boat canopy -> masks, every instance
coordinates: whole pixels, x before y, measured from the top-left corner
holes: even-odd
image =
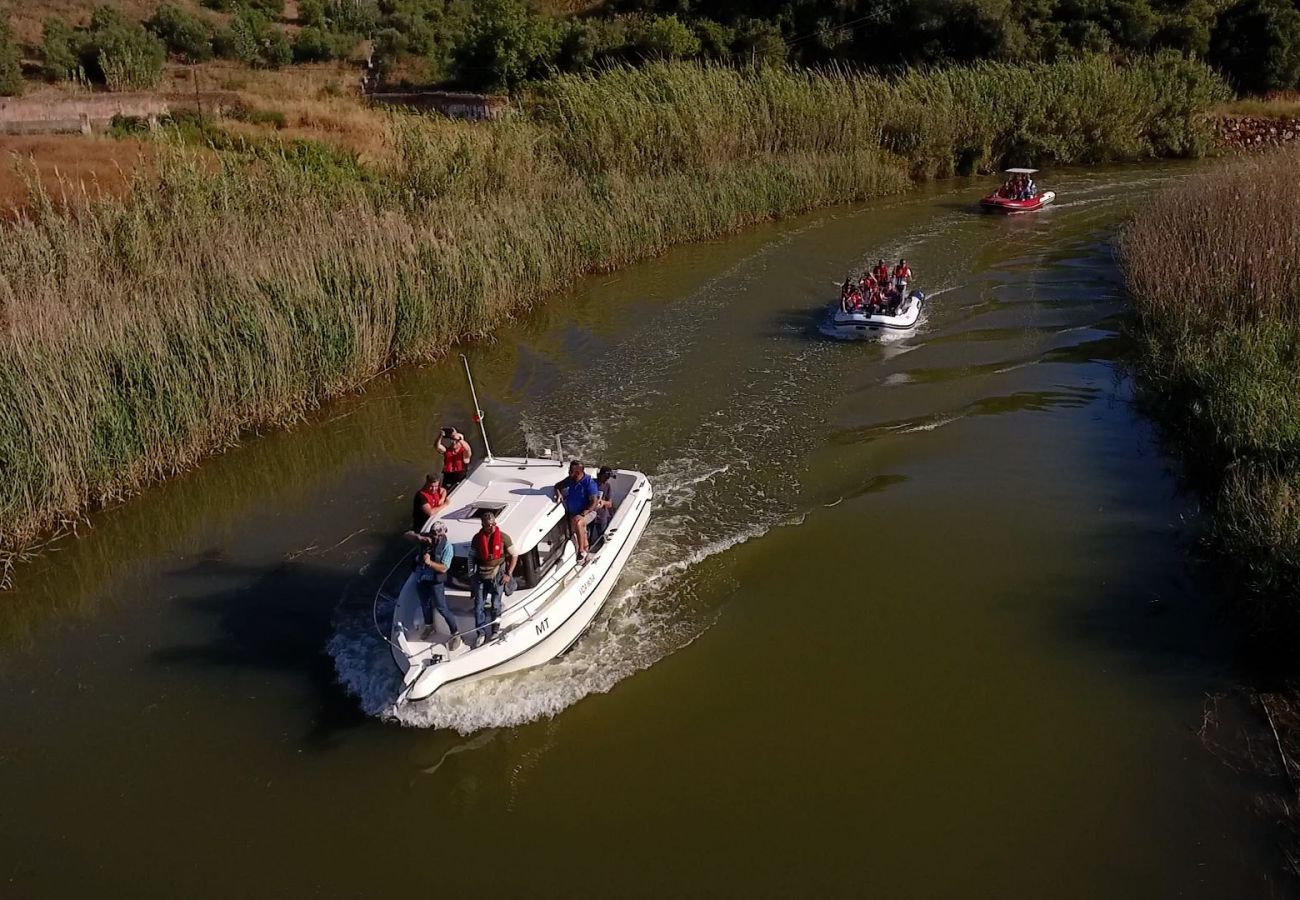
[[[1038,172],[1040,170],[1029,168],[1009,168],[1003,171],[1008,174],[1033,174]]]

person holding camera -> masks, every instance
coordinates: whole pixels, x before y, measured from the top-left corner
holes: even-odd
[[[448,493],[467,477],[472,452],[470,446],[461,433],[455,427],[443,427],[437,446],[438,451],[442,453],[444,458],[442,477],[442,486]]]

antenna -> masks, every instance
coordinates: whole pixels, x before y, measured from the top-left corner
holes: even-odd
[[[469,363],[465,354],[460,354],[464,364],[474,406],[473,421],[479,425],[485,448],[486,462],[493,462],[493,457],[486,431],[483,412],[479,407],[479,403]]]

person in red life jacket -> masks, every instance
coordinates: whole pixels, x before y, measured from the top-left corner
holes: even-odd
[[[444,427],[436,447],[443,455],[442,485],[449,493],[467,476],[472,453],[470,446],[461,433],[453,427]]]
[[[470,647],[477,648],[497,632],[504,604],[503,599],[507,582],[512,579],[517,560],[512,548],[512,539],[497,526],[495,513],[484,509],[481,513],[481,528],[470,541],[469,562],[471,572],[470,587],[474,605],[475,635]],[[493,609],[493,623],[489,634],[486,607],[490,596]]]
[[[879,259],[877,264],[872,270],[872,274],[878,284],[882,289],[887,285],[889,278],[889,270],[883,259]]]
[[[905,258],[899,261],[893,272],[893,282],[901,298],[906,291],[907,285],[912,278],[912,273]]]
[[[422,531],[429,518],[433,516],[437,510],[446,505],[449,494],[442,486],[438,477],[432,474],[427,474],[423,485],[413,497],[411,527],[406,535],[425,544],[433,543],[433,539]]]
[[[592,477],[586,474],[583,463],[577,459],[570,461],[569,476],[557,483],[553,490],[553,498],[557,504],[563,501],[571,535],[577,548],[579,564],[585,563],[589,548],[587,524],[595,514],[600,498],[600,489]]]

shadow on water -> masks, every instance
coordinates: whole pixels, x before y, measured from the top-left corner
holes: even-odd
[[[152,660],[163,665],[282,672],[309,686],[317,701],[305,745],[318,749],[330,748],[339,733],[367,725],[371,720],[338,684],[333,661],[325,649],[336,629],[339,615],[369,615],[369,606],[380,580],[407,554],[411,546],[399,538],[371,534],[363,553],[377,562],[358,573],[290,558],[265,567],[228,562],[219,551],[211,551],[193,564],[169,573],[178,582],[228,585],[218,590],[178,600],[176,606],[191,615],[211,620],[204,627],[190,629],[204,640],[161,647],[152,651]]]

